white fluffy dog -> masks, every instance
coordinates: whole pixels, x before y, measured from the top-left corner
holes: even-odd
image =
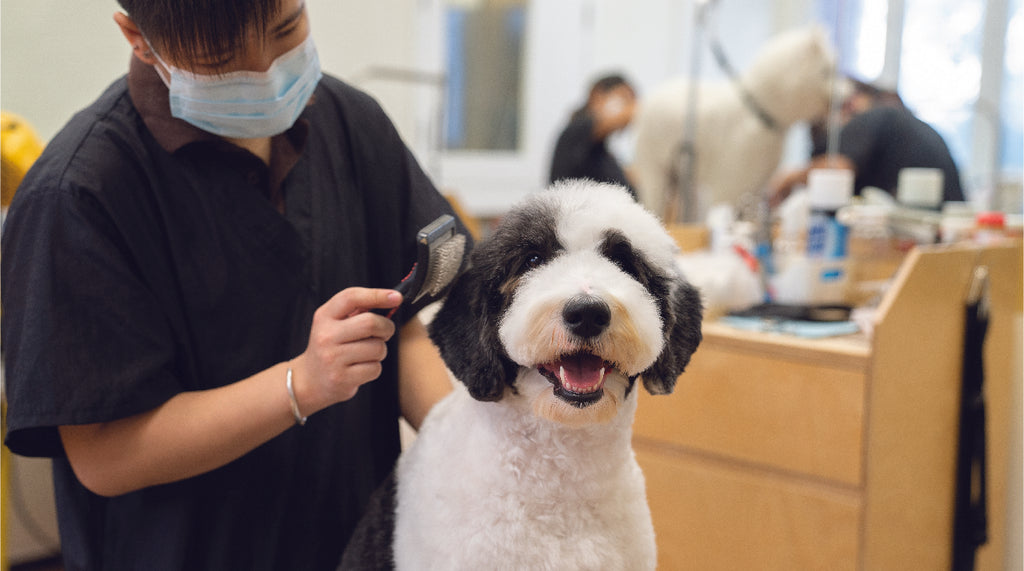
[[[697,191],[696,212],[686,213],[686,220],[702,221],[708,208],[718,203],[736,204],[742,194],[759,191],[778,167],[788,127],[799,121],[822,118],[827,114],[832,88],[834,57],[824,32],[818,27],[786,32],[774,38],[761,49],[754,62],[739,78],[740,88],[729,82],[703,82],[697,87],[693,149],[695,156],[694,187]],[[641,202],[663,217],[667,211],[667,198],[678,191],[680,162],[686,127],[688,80],[680,79],[660,87],[644,99],[636,120],[636,149],[632,168]],[[744,91],[750,96],[745,101]]]
[[[670,393],[700,340],[701,307],[698,292],[679,275],[674,259],[677,248],[655,217],[636,203],[621,187],[574,180],[526,198],[472,254],[470,269],[458,279],[430,326],[431,335],[460,386],[429,413],[413,446],[403,454],[389,488],[372,510],[394,513],[392,545],[388,521],[377,520],[373,529],[358,530],[345,557],[350,568],[378,568],[390,565],[391,545],[397,569],[634,570],[656,567],[656,547],[643,478],[631,447],[631,427],[637,404],[635,381],[639,378],[651,394]]]

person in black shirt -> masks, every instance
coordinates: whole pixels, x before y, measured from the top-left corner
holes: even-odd
[[[559,135],[553,154],[550,171],[549,182],[572,178],[586,178],[600,182],[616,183],[627,187],[636,199],[636,193],[623,168],[607,149],[606,140],[611,134],[628,126],[634,116],[636,104],[636,94],[630,84],[620,75],[609,75],[599,79],[592,85],[586,102],[573,113],[568,124]]]
[[[868,186],[882,188],[895,196],[900,169],[911,167],[939,168],[944,174],[943,201],[964,201],[964,196],[958,169],[947,145],[939,133],[905,107],[896,93],[881,90],[857,81],[854,95],[849,103],[851,116],[844,126],[840,137],[839,152],[853,163],[855,171],[855,188],[858,192]]]
[[[809,167],[792,172],[779,179],[775,186],[776,200],[784,198],[795,184],[806,183],[806,175],[809,168],[826,167],[848,168],[855,171],[855,193],[859,194],[866,186],[881,188],[896,197],[899,172],[908,167],[939,168],[944,174],[943,202],[965,200],[958,169],[947,145],[939,133],[905,107],[897,93],[879,88],[857,80],[851,80],[854,92],[843,102],[843,126],[840,132],[838,156],[826,156],[825,133],[819,129],[817,137],[813,137],[812,159]]]
[[[6,445],[17,454],[52,457],[62,548],[66,570],[334,569],[371,493],[388,476],[399,453],[398,417],[403,416],[415,426],[451,387],[445,368],[416,313],[423,304],[403,304],[392,320],[369,310],[399,306],[401,295],[392,290],[416,260],[416,232],[451,208],[426,177],[375,100],[332,77],[322,76],[304,3],[299,0],[124,1],[114,18],[133,49],[129,72],[58,132],[24,179],[8,212],[2,239],[2,330],[8,404]]]

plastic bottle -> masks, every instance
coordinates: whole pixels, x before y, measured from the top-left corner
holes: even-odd
[[[995,212],[982,212],[977,215],[975,222],[974,237],[974,241],[983,245],[991,244],[999,241],[1005,238],[1005,215],[1001,212],[993,211]]]
[[[909,208],[928,210],[938,210],[942,204],[944,179],[944,174],[941,169],[933,168],[914,168],[902,168],[898,174],[897,191],[897,199],[899,203]]]
[[[919,244],[933,244],[938,242],[942,217],[939,211],[942,207],[944,173],[940,169],[928,168],[904,168],[899,172],[896,196],[901,207],[893,215],[891,221],[894,234],[899,238],[906,248]]]
[[[1004,218],[1004,233],[1006,237],[1016,239],[1024,238],[1024,217],[1020,214],[1013,214],[1007,213]]]
[[[940,225],[940,235],[942,243],[953,243],[967,241],[971,239],[975,226],[975,213],[973,207],[968,202],[957,202],[951,201],[944,204],[942,208],[942,215]]]
[[[810,302],[820,304],[836,304],[845,301],[848,278],[848,228],[837,219],[838,210],[849,203],[853,192],[854,175],[852,171],[843,169],[814,169],[808,174],[808,195],[810,211],[806,250],[811,269]]]

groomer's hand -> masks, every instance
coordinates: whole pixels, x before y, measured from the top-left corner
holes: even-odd
[[[382,370],[381,363],[387,354],[386,343],[396,331],[392,320],[369,310],[376,309],[389,309],[401,305],[402,295],[393,290],[360,288],[354,287],[343,290],[329,300],[314,313],[309,342],[305,351],[291,362],[296,400],[303,415],[311,414],[333,404],[351,399],[362,385],[378,378]]]

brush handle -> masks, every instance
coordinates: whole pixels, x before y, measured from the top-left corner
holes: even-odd
[[[403,280],[391,289],[399,292],[403,297],[402,305],[406,304],[409,300],[409,290],[411,289],[414,275],[417,270],[418,263],[414,263],[413,267]],[[395,314],[401,305],[400,306],[388,309],[378,308],[371,310],[375,313],[390,318]]]
[[[455,235],[455,217],[444,213],[419,231],[417,235],[417,260],[408,273],[393,289],[397,291],[403,295],[403,305],[417,300],[430,270],[430,265],[436,262],[433,258],[436,248]],[[379,314],[391,318],[398,308],[383,310],[373,310]]]

